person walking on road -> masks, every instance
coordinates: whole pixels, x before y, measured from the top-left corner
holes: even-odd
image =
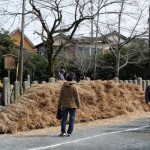
[[[74,124],[76,112],[76,109],[80,107],[80,99],[78,91],[76,84],[76,81],[74,81],[74,77],[73,74],[68,74],[66,78],[67,82],[64,83],[60,91],[59,97],[58,106],[61,106],[63,112],[63,116],[61,120],[61,132],[60,136],[70,136],[72,133],[74,128]],[[66,132],[66,123],[68,114],[69,112],[69,126],[67,131],[67,135]]]

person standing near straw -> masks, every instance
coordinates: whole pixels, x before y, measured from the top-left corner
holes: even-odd
[[[149,107],[150,109],[150,85],[148,86],[147,87],[145,91],[145,101],[146,103]]]
[[[65,70],[63,69],[61,69],[58,75],[58,80],[65,80]]]
[[[79,108],[80,106],[80,99],[77,87],[76,86],[76,81],[74,81],[74,75],[72,74],[68,74],[66,78],[67,82],[64,83],[60,91],[59,97],[58,106],[62,106],[63,116],[61,120],[61,132],[60,136],[70,136],[72,133],[74,128],[74,124],[76,112],[76,108]],[[67,135],[66,132],[66,123],[68,114],[69,112],[69,126],[67,131]]]

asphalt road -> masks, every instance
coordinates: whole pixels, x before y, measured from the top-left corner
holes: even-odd
[[[15,137],[12,135],[7,135],[1,134],[0,137],[0,150],[150,150],[150,118],[146,118],[148,119],[141,119],[123,124],[111,126],[101,126],[94,128],[90,128],[82,130],[75,131],[74,134],[70,137],[60,137],[57,135],[45,136],[41,136],[19,137]]]

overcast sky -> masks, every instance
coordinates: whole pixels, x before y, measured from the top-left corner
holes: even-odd
[[[148,26],[147,19],[148,21],[148,16],[149,12],[148,11],[148,7],[150,4],[150,0],[129,0],[126,2],[131,2],[135,5],[124,5],[124,12],[127,13],[122,16],[121,29],[121,33],[128,37],[131,32],[131,31],[135,25],[141,11],[142,9],[142,18],[136,30],[137,34],[139,31],[139,33],[146,29]],[[22,10],[22,1],[18,0],[1,0],[0,3],[0,17],[1,21],[0,24],[0,28],[3,28],[11,32],[17,28],[20,27],[21,29],[21,16],[4,15],[4,14],[8,14],[8,12],[13,13],[21,12]],[[33,33],[36,31],[41,31],[41,26],[38,22],[38,20],[30,21],[35,17],[31,15],[26,15],[25,18],[25,25],[26,23],[25,29],[25,33],[26,35],[35,45],[40,43],[41,41],[40,37],[36,34]],[[113,30],[117,30],[118,15],[114,14],[109,14],[111,15],[106,14],[108,15],[100,15],[99,26],[100,31],[104,34],[109,32]],[[91,26],[90,21],[88,21],[83,24],[80,27],[77,31],[75,35],[76,36],[90,36],[91,30]],[[68,8],[63,9],[64,15],[63,23],[60,25],[63,26],[69,24],[70,24],[74,15],[73,12],[73,8],[72,6],[68,6]],[[120,10],[120,5],[116,4],[117,5],[111,5],[111,7],[108,7],[102,10],[101,11],[101,12],[108,11],[116,11]],[[47,11],[41,8],[41,10],[43,10],[44,14],[47,15],[47,22],[51,27],[51,23],[53,19],[50,13],[49,15]],[[31,8],[28,3],[28,0],[26,0],[26,10],[31,10]],[[69,4],[69,1],[71,2],[72,0],[67,0],[66,3],[65,2],[65,0],[63,0],[63,4]],[[96,4],[96,0],[94,0],[94,7]],[[87,12],[88,14],[90,10],[88,8]],[[108,27],[108,23],[110,24],[109,29]]]

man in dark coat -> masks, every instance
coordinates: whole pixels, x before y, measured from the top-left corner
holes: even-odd
[[[145,91],[145,101],[146,103],[149,107],[150,109],[150,85],[148,86],[147,87]]]

